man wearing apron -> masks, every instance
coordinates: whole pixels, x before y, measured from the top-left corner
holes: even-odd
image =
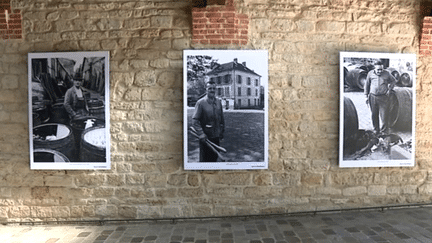
[[[74,86],[67,90],[64,101],[64,106],[69,115],[70,119],[75,119],[79,117],[87,116],[88,115],[88,111],[87,104],[85,98],[84,93],[81,87],[83,82],[83,80],[82,76],[78,73],[76,73],[73,79]]]

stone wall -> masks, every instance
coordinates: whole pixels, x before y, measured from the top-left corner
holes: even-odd
[[[420,0],[234,0],[236,11],[250,19],[246,45],[209,45],[192,42],[192,0],[169,1],[165,0],[140,1],[126,0],[81,0],[59,1],[40,0],[34,1],[11,0],[11,8],[22,15],[23,39],[0,40],[0,170],[0,221],[14,222],[23,221],[164,218],[264,214],[424,203],[430,203],[432,194],[432,146],[431,93],[432,57],[418,56],[416,148],[416,166],[408,168],[370,168],[342,169],[338,167],[339,68],[338,55],[339,51],[360,51],[418,53],[421,24],[423,17],[419,15]],[[182,50],[200,48],[243,49],[268,49],[269,56],[269,169],[262,171],[183,171],[182,166],[183,107]],[[94,51],[110,51],[111,152],[112,169],[104,171],[31,171],[29,167],[27,52]]]

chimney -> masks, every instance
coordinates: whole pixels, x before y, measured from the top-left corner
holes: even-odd
[[[246,67],[246,62],[242,62],[243,66]]]
[[[234,63],[237,63],[238,61],[238,59],[236,58],[234,58]]]

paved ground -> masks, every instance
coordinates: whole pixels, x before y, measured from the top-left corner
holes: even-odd
[[[163,243],[180,242],[211,243],[209,242],[262,243],[320,242],[345,242],[349,243],[360,242],[432,242],[432,207],[412,207],[412,208],[377,210],[345,211],[341,212],[280,216],[229,218],[207,220],[149,221],[144,221],[140,223],[132,223],[108,222],[99,226],[90,223],[79,225],[44,225],[28,226],[8,225],[0,227],[0,241],[10,243],[42,243],[76,243],[129,242],[133,243],[144,242],[159,242]]]

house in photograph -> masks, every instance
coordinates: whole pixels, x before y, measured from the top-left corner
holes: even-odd
[[[246,62],[239,63],[237,58],[234,58],[232,62],[221,64],[216,64],[211,71],[207,73],[208,79],[215,82],[217,87],[217,91],[216,96],[223,100],[223,105],[228,109],[259,109],[263,108],[263,98],[261,95],[262,91],[261,86],[261,76],[247,67]]]

